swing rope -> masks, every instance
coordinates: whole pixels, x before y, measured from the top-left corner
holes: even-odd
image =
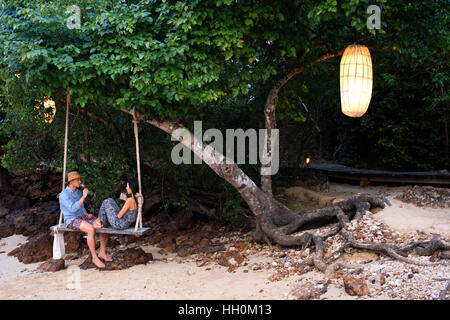
[[[68,141],[69,118],[69,108],[71,97],[69,91],[69,89],[67,89],[66,98],[66,108],[65,127],[65,131],[64,150],[63,171],[63,177],[62,190],[63,192],[65,187],[66,173],[67,151]],[[59,223],[60,226],[62,223],[63,215],[61,210],[60,212]]]
[[[139,147],[138,128],[138,124],[141,120],[136,116],[135,107],[133,107],[132,112],[134,126],[134,130],[136,147],[137,172],[138,177],[139,193],[135,195],[137,199],[138,203],[138,215],[136,220],[135,231],[137,231],[138,227],[142,228],[142,208],[144,200],[142,193],[141,181],[140,158]]]
[[[139,146],[138,129],[138,124],[141,119],[136,114],[134,106],[132,112],[134,127],[135,140],[136,144],[136,149],[137,169],[139,189],[139,193],[135,194],[138,204],[138,213],[135,228],[135,232],[138,232],[138,228],[145,229],[144,231],[140,230],[140,233],[144,232],[150,228],[142,228],[142,210],[144,199],[142,193],[141,179],[140,160]],[[66,168],[67,158],[68,142],[69,120],[69,108],[71,97],[68,89],[67,88],[66,97],[66,107],[65,130],[64,149],[63,172],[63,176],[62,191],[64,191],[66,182]],[[50,227],[55,233],[58,232],[58,228],[62,227],[63,216],[62,211],[60,211],[59,222],[58,226]],[[107,230],[99,230],[99,232],[105,231]],[[124,233],[119,231],[118,231],[115,233]],[[71,231],[69,228],[67,231]]]

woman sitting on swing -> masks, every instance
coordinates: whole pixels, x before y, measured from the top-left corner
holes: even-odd
[[[120,199],[125,200],[125,204],[123,206],[121,210],[116,202],[111,198],[106,199],[103,201],[99,211],[99,217],[102,222],[104,227],[110,227],[121,230],[126,229],[130,227],[136,222],[137,214],[137,203],[135,195],[139,190],[138,183],[137,179],[129,179],[127,182],[126,189],[127,193],[132,196],[125,199]]]

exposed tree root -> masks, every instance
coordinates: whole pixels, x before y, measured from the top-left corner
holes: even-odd
[[[314,243],[315,252],[310,261],[305,261],[308,265],[313,265],[319,270],[325,273],[333,273],[343,268],[349,268],[358,269],[362,266],[337,262],[329,263],[336,260],[336,254],[341,254],[346,247],[378,252],[405,263],[423,266],[434,266],[441,263],[431,263],[418,261],[408,258],[408,254],[413,252],[421,256],[428,256],[439,250],[450,250],[450,245],[438,237],[436,237],[429,241],[410,243],[401,247],[397,245],[386,243],[364,242],[356,240],[353,235],[347,228],[350,220],[359,219],[369,210],[376,207],[383,208],[387,205],[391,205],[388,199],[367,194],[358,194],[331,206],[311,212],[297,214],[291,217],[290,221],[280,226],[273,218],[277,212],[271,214],[267,213],[257,216],[257,227],[253,235],[255,240],[268,239],[282,246],[296,246],[305,248]],[[344,244],[340,249],[332,254],[332,259],[325,259],[324,247],[323,243],[328,238],[339,233],[344,238]],[[328,225],[330,229],[321,234],[310,229]],[[300,234],[293,233],[307,229]]]
[[[448,281],[446,287],[440,292],[439,296],[439,300],[446,300],[447,293],[450,289],[450,281]]]

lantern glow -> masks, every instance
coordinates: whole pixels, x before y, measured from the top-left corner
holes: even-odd
[[[340,64],[340,82],[341,104],[341,109],[344,114],[350,117],[360,117],[365,114],[369,106],[371,98],[373,83],[372,63],[370,53],[366,46],[353,44],[347,47],[344,52]]]

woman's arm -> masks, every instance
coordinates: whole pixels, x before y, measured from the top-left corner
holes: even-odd
[[[118,218],[121,219],[126,212],[127,212],[130,207],[130,206],[132,199],[130,198],[128,198],[125,203],[124,205],[118,214]]]

